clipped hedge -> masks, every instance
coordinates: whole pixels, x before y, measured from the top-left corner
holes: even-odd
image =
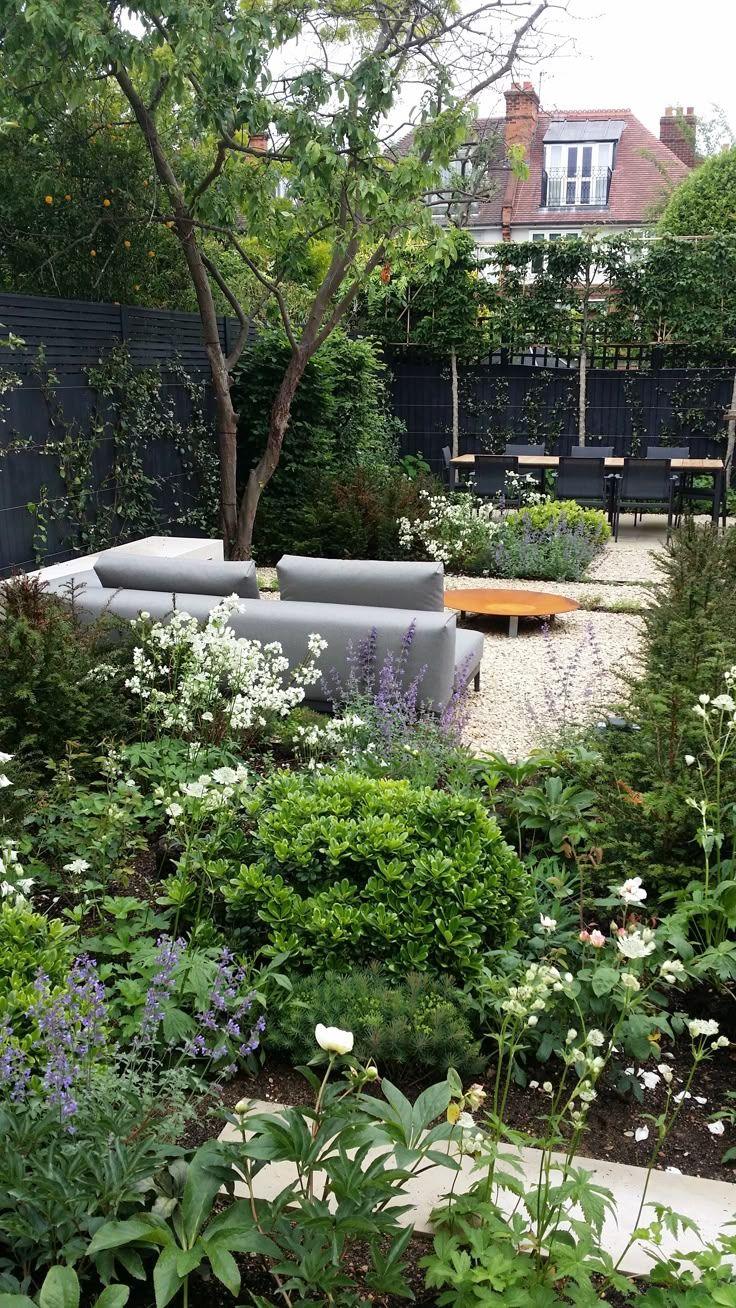
[[[512,941],[527,886],[527,873],[482,805],[474,799],[393,781],[348,774],[322,776],[278,774],[264,783],[253,806],[255,821],[246,841],[245,861],[224,891],[232,921],[249,947],[264,947],[273,954],[289,950],[293,967],[307,972],[348,971],[377,961],[394,975],[428,971],[464,982],[481,970],[484,952]]]

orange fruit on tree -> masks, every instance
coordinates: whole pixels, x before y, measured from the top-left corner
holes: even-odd
[[[49,205],[53,204],[53,196],[49,195],[47,195],[43,198],[45,198],[45,202],[48,206]]]
[[[103,207],[110,207],[111,203],[111,202],[108,197],[103,200]]]

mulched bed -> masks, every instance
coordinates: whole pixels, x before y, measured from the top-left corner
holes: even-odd
[[[685,1101],[656,1164],[658,1169],[676,1168],[684,1173],[717,1180],[736,1181],[735,1165],[721,1163],[723,1153],[736,1141],[736,1128],[726,1123],[725,1135],[715,1137],[707,1130],[707,1120],[729,1103],[725,1093],[736,1085],[736,1051],[724,1050],[703,1066],[693,1086],[691,1099]],[[581,1147],[581,1156],[637,1166],[647,1166],[655,1130],[646,1117],[660,1113],[665,1097],[665,1087],[663,1081],[655,1090],[644,1090],[641,1105],[630,1094],[622,1095],[611,1087],[600,1087],[598,1100],[592,1105]],[[254,1078],[236,1078],[202,1105],[199,1120],[190,1125],[185,1142],[193,1146],[222,1130],[222,1119],[216,1109],[224,1104],[231,1107],[241,1099],[262,1099],[284,1104],[309,1103],[311,1092],[304,1078],[281,1060],[270,1059]],[[548,1101],[542,1090],[512,1086],[506,1113],[507,1126],[533,1134],[540,1129],[540,1118]],[[685,1055],[664,1059],[672,1067],[675,1087],[682,1088],[689,1067]],[[392,1077],[411,1100],[437,1076],[419,1081]],[[528,1068],[529,1079],[541,1083],[555,1078],[554,1059],[546,1065]],[[634,1130],[649,1124],[650,1139],[638,1143],[634,1138]],[[477,1077],[492,1095],[492,1066],[485,1077]],[[708,1103],[699,1105],[695,1096],[705,1097]]]

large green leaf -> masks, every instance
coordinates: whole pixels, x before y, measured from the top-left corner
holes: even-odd
[[[39,1294],[39,1302],[40,1308],[79,1308],[80,1296],[79,1282],[76,1273],[73,1268],[66,1266],[53,1266],[47,1273]]]
[[[112,1285],[105,1288],[96,1301],[95,1308],[123,1308],[128,1301],[130,1293],[130,1287],[122,1285]]]
[[[226,1287],[235,1298],[239,1295],[241,1278],[238,1266],[230,1251],[223,1244],[213,1240],[214,1241],[203,1241],[204,1248],[214,1274]]]
[[[152,1214],[144,1214],[121,1222],[117,1221],[108,1222],[96,1232],[88,1248],[88,1253],[92,1255],[101,1251],[139,1242],[156,1245],[166,1245],[173,1242],[173,1236],[164,1222],[159,1220]]]
[[[180,1252],[173,1244],[163,1249],[154,1268],[153,1278],[156,1304],[156,1308],[164,1308],[175,1296],[183,1283],[183,1279],[179,1275],[177,1269],[177,1259]]]
[[[214,1199],[223,1185],[234,1177],[231,1166],[225,1162],[217,1141],[211,1139],[198,1149],[189,1165],[181,1205],[184,1239],[187,1246],[191,1246],[211,1213]]]

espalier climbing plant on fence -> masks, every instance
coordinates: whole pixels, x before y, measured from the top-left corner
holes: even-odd
[[[62,482],[62,493],[54,493],[48,472],[27,507],[34,519],[33,552],[40,564],[48,552],[52,529],[61,533],[63,548],[79,552],[98,550],[125,539],[155,533],[174,526],[216,530],[218,489],[217,449],[208,409],[205,383],[190,376],[174,356],[163,374],[159,365],[136,369],[125,344],[118,344],[84,372],[91,394],[90,411],[82,418],[67,414],[60,377],[49,364],[44,347],[39,347],[26,375],[26,384],[41,393],[47,414],[46,434],[36,437],[12,429],[0,453],[0,462],[21,451],[32,452],[52,459],[52,474]],[[154,446],[171,447],[166,472],[152,470],[150,454]],[[14,372],[0,382],[0,394],[23,386],[24,379]],[[182,417],[177,411],[177,392],[186,398]]]

